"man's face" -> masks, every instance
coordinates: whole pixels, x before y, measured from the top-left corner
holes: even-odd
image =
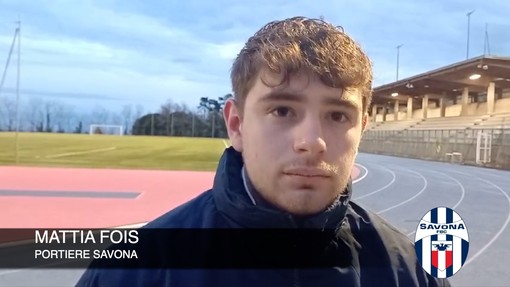
[[[228,102],[225,108],[225,117],[232,145],[238,151],[242,152],[249,178],[261,196],[279,208],[296,215],[306,215],[318,213],[327,208],[345,188],[349,179],[367,116],[362,113],[362,104],[361,95],[356,90],[350,91],[327,87],[317,78],[301,74],[290,78],[288,85],[272,88],[267,86],[258,78],[247,96],[242,118],[234,102]],[[280,82],[281,78],[278,74],[264,72],[263,79],[272,86]]]

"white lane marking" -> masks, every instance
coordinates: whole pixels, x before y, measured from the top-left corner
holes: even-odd
[[[506,228],[510,221],[510,197],[500,186],[495,184],[491,181],[482,178],[478,176],[473,176],[478,178],[478,180],[480,180],[492,186],[500,191],[506,198],[509,205],[509,209],[507,215],[507,217],[504,223],[498,231],[487,244],[474,255],[469,258],[464,265],[465,266],[474,261],[477,257],[481,255],[496,241]],[[457,173],[464,174],[464,175],[472,177],[473,175],[461,172],[455,171]]]
[[[47,267],[53,266],[57,266],[66,263],[71,262],[76,259],[66,259],[68,260],[64,260],[51,263],[34,266],[30,268],[16,269],[4,271],[0,272],[0,276],[10,274],[16,273],[24,271],[37,271],[37,269]]]
[[[353,199],[354,200],[359,200],[363,198],[365,198],[372,195],[377,193],[383,190],[384,190],[390,186],[395,182],[396,178],[396,176],[394,172],[384,167],[381,167],[386,170],[392,175],[392,179],[389,183],[382,187],[376,190],[364,195],[358,197]]]
[[[410,170],[405,170],[415,174],[416,174],[420,177],[421,177],[424,182],[424,184],[421,190],[416,194],[412,197],[395,205],[380,211],[376,214],[380,214],[388,211],[403,205],[413,200],[425,191],[428,185],[428,181],[427,180],[421,173]]]
[[[464,185],[459,181],[453,177],[445,173],[443,173],[435,171],[427,171],[429,172],[433,172],[438,174],[443,175],[452,180],[461,188],[461,192],[462,192],[461,196],[459,200],[455,205],[450,208],[454,210],[460,205],[460,204],[463,200],[465,196],[466,193]],[[416,233],[416,230],[407,234],[408,237]]]
[[[359,182],[364,179],[367,175],[368,173],[368,169],[364,166],[360,164],[356,163],[356,165],[365,171],[363,175],[360,177],[354,180],[353,179],[353,184],[355,184]]]
[[[45,156],[45,157],[50,159],[76,155],[88,154],[93,153],[109,151],[114,150],[118,147],[107,147],[109,148],[104,148],[98,149],[88,150],[77,152],[73,152],[65,153],[50,155]]]

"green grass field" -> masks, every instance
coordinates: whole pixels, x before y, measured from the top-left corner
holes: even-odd
[[[18,133],[18,166],[81,167],[106,168],[125,168],[175,170],[215,171],[218,160],[225,148],[227,140],[219,139],[167,137],[91,135],[35,133]],[[16,165],[16,138],[14,133],[0,132],[0,165]]]

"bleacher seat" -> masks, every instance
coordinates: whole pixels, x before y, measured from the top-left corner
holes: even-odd
[[[501,113],[503,114],[498,114],[475,116],[438,117],[437,118],[419,119],[379,122],[371,122],[368,127],[367,131],[393,131],[410,130],[408,131],[417,130],[415,131],[424,130],[455,130],[478,129],[510,129],[510,113]]]

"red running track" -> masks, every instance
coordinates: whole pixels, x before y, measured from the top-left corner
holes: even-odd
[[[0,228],[106,228],[141,223],[150,221],[190,199],[195,197],[212,186],[214,176],[214,172],[164,171],[142,170],[95,169],[22,167],[0,167],[0,191],[30,191],[31,195],[20,196],[4,195],[0,196]],[[46,195],[47,191],[60,191],[69,192],[86,191],[90,194],[109,192],[135,192],[140,194],[135,198],[106,198],[68,197]],[[353,178],[357,178],[360,174],[360,170],[356,167],[353,172]],[[34,196],[43,194],[47,196]]]

